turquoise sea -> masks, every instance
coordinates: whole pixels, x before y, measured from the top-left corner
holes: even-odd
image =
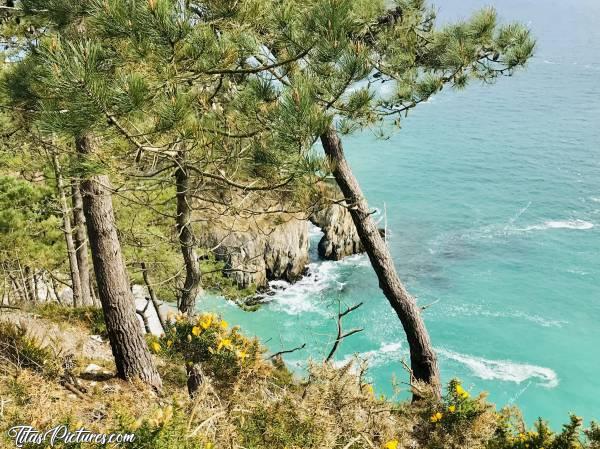
[[[529,422],[542,414],[557,428],[572,411],[588,419],[600,417],[600,59],[600,0],[494,0],[502,19],[527,22],[539,40],[536,55],[525,71],[491,86],[472,85],[464,92],[445,92],[413,112],[404,122],[402,130],[387,140],[377,140],[370,131],[344,139],[349,159],[372,206],[387,223],[390,247],[400,274],[421,305],[434,303],[424,315],[439,357],[444,380],[459,376],[473,393],[485,390],[497,405],[518,404]],[[365,327],[365,331],[344,341],[336,358],[341,363],[356,354],[370,361],[370,375],[378,393],[393,395],[392,379],[407,380],[400,361],[408,355],[405,339],[396,317],[378,288],[374,274],[365,256],[355,256],[340,262],[319,262],[315,256],[319,233],[314,229],[310,276],[279,291],[259,312],[247,313],[218,298],[205,299],[199,307],[220,312],[233,324],[241,324],[247,333],[259,335],[273,351],[307,344],[307,348],[286,358],[301,370],[309,358],[321,359],[328,351],[336,331],[334,319],[338,298],[344,304],[366,303],[345,321],[346,328]],[[444,0],[437,3],[441,20],[452,20],[468,16],[470,11],[488,4],[490,0]]]

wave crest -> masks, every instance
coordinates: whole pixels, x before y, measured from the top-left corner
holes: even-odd
[[[560,383],[557,375],[552,369],[528,364],[523,364],[510,361],[500,360],[490,360],[478,357],[462,354],[446,349],[438,349],[437,352],[443,357],[461,363],[471,370],[476,377],[487,380],[498,380],[512,382],[519,384],[529,379],[537,379],[540,385],[547,388],[554,388]]]
[[[529,226],[521,230],[524,231],[539,230],[556,229],[562,229],[585,230],[592,229],[594,226],[594,224],[590,222],[578,219],[574,220],[569,220],[547,221],[540,225],[535,225]]]

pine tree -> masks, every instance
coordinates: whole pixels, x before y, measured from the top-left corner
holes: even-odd
[[[149,156],[159,161],[155,175],[177,169],[178,239],[189,269],[182,293],[193,292],[199,282],[194,261],[190,214],[193,202],[208,179],[217,185],[247,192],[256,188],[257,178],[283,182],[261,183],[259,190],[290,182],[299,190],[303,176],[310,172],[322,176],[329,170],[335,177],[383,291],[402,324],[409,343],[413,379],[428,383],[439,394],[438,364],[418,306],[400,281],[390,254],[373,221],[369,206],[344,156],[340,136],[367,127],[391,130],[409,111],[446,87],[463,88],[472,80],[489,82],[524,65],[535,47],[528,30],[518,24],[498,25],[495,10],[482,10],[466,21],[437,28],[434,14],[422,0],[398,0],[392,9],[386,9],[384,0],[310,0],[302,2],[268,0],[185,2],[169,0],[128,1],[124,0],[69,2],[58,0],[26,0],[22,6],[35,18],[43,17],[55,24],[56,34],[47,34],[29,56],[12,71],[8,85],[20,110],[33,115],[41,128],[87,142],[97,142],[99,137],[119,148],[125,143],[134,150],[138,163]],[[80,150],[82,171],[91,178],[102,168],[102,154],[116,155],[103,146]],[[311,152],[314,142],[321,141],[329,167],[316,162]],[[394,86],[392,95],[382,95],[375,89],[386,82]],[[189,313],[195,298],[190,294],[182,303]]]
[[[138,322],[115,223],[110,180],[97,162],[100,138],[105,120],[102,98],[110,98],[113,93],[104,83],[110,70],[106,53],[85,39],[85,31],[58,19],[40,40],[6,73],[5,86],[11,96],[9,106],[19,113],[16,120],[33,131],[37,129],[54,140],[62,139],[62,148],[74,148],[79,160],[83,205],[95,273],[109,338],[119,376],[126,379],[139,378],[157,389],[161,388],[161,379],[155,367]],[[78,273],[76,269],[72,279],[77,279]]]
[[[326,0],[307,6],[315,20],[309,25],[321,31],[321,40],[307,54],[302,65],[298,65],[284,74],[290,102],[288,124],[298,124],[298,115],[308,110],[328,124],[322,128],[313,129],[313,136],[319,136],[333,173],[372,265],[378,277],[380,287],[398,316],[407,336],[410,350],[412,377],[432,386],[435,393],[439,395],[440,383],[437,360],[421,315],[421,311],[398,277],[389,251],[374,222],[367,202],[345,158],[338,132],[348,133],[365,126],[388,127],[393,117],[398,123],[403,115],[447,86],[462,88],[471,80],[492,81],[500,75],[511,74],[531,56],[535,45],[527,30],[518,24],[498,26],[494,9],[487,9],[474,14],[470,20],[436,29],[434,13],[426,8],[424,2],[419,0],[399,1],[394,9],[385,10],[382,2],[366,9],[363,2],[348,0]],[[389,97],[380,95],[372,87],[386,82],[393,83],[396,91]],[[307,28],[298,24],[299,31]]]

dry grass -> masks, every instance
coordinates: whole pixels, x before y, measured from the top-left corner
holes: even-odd
[[[0,447],[13,447],[13,443],[7,439],[5,430],[16,424],[28,424],[40,429],[47,429],[66,422],[72,429],[82,426],[95,432],[108,433],[118,431],[135,432],[137,440],[126,447],[172,449],[334,449],[414,448],[433,449],[541,449],[597,448],[597,442],[564,445],[555,437],[537,443],[533,432],[523,439],[524,428],[516,413],[507,411],[500,413],[487,403],[484,396],[471,397],[456,383],[451,383],[443,401],[426,399],[417,403],[397,402],[375,397],[372,388],[364,379],[365,367],[356,362],[337,369],[330,364],[312,363],[307,379],[297,379],[281,364],[274,364],[258,356],[244,364],[233,380],[224,383],[208,376],[193,400],[187,395],[185,370],[182,361],[172,354],[155,356],[165,384],[160,396],[140,384],[116,379],[80,379],[89,391],[86,395],[76,396],[61,385],[56,376],[49,375],[43,366],[21,366],[14,362],[8,363],[0,350]],[[90,360],[114,370],[110,360],[93,360],[78,352],[79,372]],[[55,366],[54,352],[42,350],[48,366]],[[0,329],[0,342],[6,341],[7,327]],[[48,321],[37,319],[34,323],[51,325]],[[64,325],[65,335],[71,335],[69,325]],[[65,448],[98,447],[66,445]],[[590,435],[600,438],[597,428]]]

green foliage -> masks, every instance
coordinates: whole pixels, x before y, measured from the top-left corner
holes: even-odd
[[[63,263],[59,255],[63,251],[64,243],[60,229],[60,220],[56,213],[56,206],[54,197],[50,189],[42,183],[34,183],[9,176],[0,176],[0,261],[7,267],[13,267],[20,262],[38,267],[50,268]]]
[[[204,250],[205,254],[200,261],[200,267],[203,274],[202,278],[203,288],[206,290],[215,292],[223,296],[228,299],[235,300],[240,300],[242,304],[244,299],[250,298],[256,294],[257,290],[255,285],[251,285],[245,288],[240,288],[234,280],[224,275],[226,265],[224,262],[216,260],[214,253]]]
[[[485,394],[472,398],[470,393],[464,389],[459,380],[454,379],[447,385],[447,391],[442,401],[435,400],[431,402],[425,401],[423,405],[419,410],[419,428],[414,430],[418,439],[424,448],[433,449],[459,449],[465,447],[482,447],[487,440],[492,436],[496,427],[495,411],[492,406],[485,401]]]

